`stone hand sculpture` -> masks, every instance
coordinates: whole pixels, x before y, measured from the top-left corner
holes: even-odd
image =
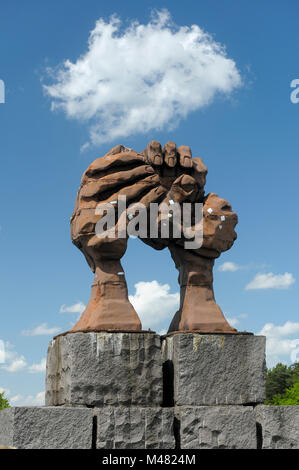
[[[212,192],[204,197],[204,188],[206,180],[207,170],[200,158],[192,158],[190,147],[182,146],[177,149],[173,142],[166,144],[163,150],[158,142],[151,142],[144,152],[148,162],[159,169],[161,185],[166,187],[168,178],[171,182],[167,199],[180,204],[184,202],[201,202],[203,206],[203,242],[201,247],[197,249],[185,249],[182,245],[185,240],[183,236],[178,240],[169,239],[165,241],[169,249],[176,266],[179,271],[180,297],[180,307],[169,327],[169,331],[189,331],[233,333],[237,331],[229,325],[215,300],[213,288],[213,273],[214,259],[220,256],[222,252],[231,248],[237,236],[234,230],[238,220],[229,203]],[[183,177],[174,179],[178,172],[183,173]],[[155,241],[143,240],[155,247]],[[178,162],[181,164],[176,172],[175,167]]]
[[[220,256],[221,252],[228,250],[236,238],[234,228],[237,222],[237,216],[232,210],[230,205],[225,200],[220,198],[215,194],[211,193],[203,200],[203,244],[199,249],[187,250],[176,244],[170,243],[169,248],[172,257],[179,272],[180,296],[180,310],[175,314],[168,331],[197,331],[211,333],[233,333],[237,331],[229,325],[220,308],[215,301],[213,286],[213,273],[214,259]]]
[[[168,247],[179,273],[179,281],[181,289],[181,305],[172,322],[169,331],[190,330],[231,333],[236,332],[226,321],[214,298],[212,272],[214,261],[222,252],[229,249],[236,238],[234,228],[237,222],[237,216],[226,201],[212,193],[205,196],[204,191],[207,169],[200,158],[193,158],[190,148],[186,146],[177,147],[173,142],[169,142],[162,148],[159,142],[151,141],[142,154],[119,145],[108,152],[105,156],[94,161],[83,174],[80,187],[77,196],[75,209],[71,219],[71,232],[73,243],[83,252],[90,267],[95,274],[90,300],[80,319],[71,331],[98,331],[102,330],[127,331],[141,331],[141,323],[136,312],[129,301],[125,276],[120,261],[127,248],[128,235],[123,233],[129,222],[131,204],[142,204],[148,209],[151,203],[179,204],[190,203],[192,211],[196,203],[203,203],[203,244],[194,250],[184,248],[185,237],[163,236],[162,226],[165,222],[160,214],[157,221],[158,237],[152,237],[148,228],[145,236],[140,237],[143,241],[158,250]],[[112,205],[115,209],[115,235],[99,239],[95,226],[104,215],[98,211],[99,204]],[[117,202],[120,197],[126,197],[126,203],[120,212]]]

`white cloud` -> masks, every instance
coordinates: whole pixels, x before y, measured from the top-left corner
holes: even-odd
[[[229,317],[227,313],[225,313],[225,316],[227,320],[231,326],[235,327],[240,323],[240,319],[244,319],[247,318],[247,314],[240,314],[235,317]]]
[[[224,262],[223,264],[219,266],[218,271],[222,272],[231,271],[229,272],[234,272],[242,268],[240,266],[233,262]]]
[[[0,364],[5,362],[5,345],[3,340],[0,340]]]
[[[158,333],[161,337],[162,336],[167,334],[167,332],[166,328],[162,328]]]
[[[218,267],[218,271],[223,272],[235,272],[240,270],[259,269],[259,270],[269,268],[269,266],[264,264],[248,263],[250,264],[242,265],[238,265],[237,263],[231,262],[224,262]]]
[[[27,368],[27,363],[24,357],[25,356],[19,356],[11,361],[8,365],[3,365],[2,368],[8,372],[18,372]]]
[[[14,346],[7,342],[6,343],[6,356],[5,354],[6,363],[2,365],[2,369],[8,372],[13,373],[19,372],[21,371],[33,373],[37,373],[44,372],[46,368],[46,360],[47,359],[43,358],[40,363],[29,365],[28,364],[24,356],[19,354],[14,350]]]
[[[256,275],[252,281],[245,287],[246,290],[261,289],[288,289],[295,281],[295,279],[291,273],[278,274],[276,275],[271,272],[264,274],[260,273]]]
[[[134,21],[125,29],[121,29],[121,20],[114,16],[107,23],[100,17],[89,37],[87,51],[74,62],[67,60],[57,70],[48,70],[54,80],[52,84],[44,87],[45,92],[52,98],[52,109],[62,109],[67,117],[90,122],[90,141],[94,145],[139,133],[146,133],[152,130],[172,129],[191,112],[210,104],[218,93],[229,95],[233,90],[241,85],[241,78],[234,61],[227,57],[225,49],[197,25],[179,27],[173,24],[168,10],[153,13],[150,22],[144,25]],[[83,147],[88,147],[88,142]]]
[[[299,334],[299,323],[287,321],[284,325],[280,326],[276,326],[272,323],[269,323],[265,324],[260,334],[265,334],[266,336],[273,337],[282,337],[290,335]]]
[[[10,403],[14,404],[18,402],[23,399],[22,395],[18,394],[19,395],[16,395],[10,398]]]
[[[23,370],[27,367],[27,363],[24,357],[16,352],[14,349],[14,344],[13,346],[10,342],[6,341],[5,344],[5,362],[1,367],[2,369],[7,371],[8,372],[17,372]]]
[[[238,317],[242,319],[245,319],[249,316],[245,313],[241,314],[238,316]]]
[[[266,343],[267,363],[269,367],[273,367],[279,362],[292,362],[299,361],[299,338],[290,338],[295,335],[299,335],[299,322],[293,322],[287,321],[283,326],[277,326],[272,323],[268,323],[256,334],[266,336]]]
[[[28,371],[31,373],[40,373],[45,371],[46,369],[46,358],[43,358],[40,363],[34,364],[28,367]]]
[[[128,297],[137,312],[141,320],[144,329],[151,328],[157,328],[166,320],[170,321],[179,307],[180,296],[179,293],[169,293],[171,287],[167,284],[161,285],[155,280],[148,282],[139,282],[135,284],[135,294]]]
[[[45,401],[45,392],[43,391],[38,393],[37,393],[33,400],[34,403],[32,404],[38,405],[42,405],[40,406],[44,405]]]
[[[35,395],[24,396],[19,394],[13,397],[8,400],[15,406],[43,406],[45,402],[45,392],[40,392]]]
[[[80,314],[84,311],[86,307],[83,302],[80,301],[70,306],[62,305],[60,308],[59,312],[62,313],[80,313]]]
[[[229,324],[233,327],[237,326],[239,323],[239,319],[235,317],[226,317],[227,320]]]
[[[5,395],[7,398],[10,394],[10,390],[2,387],[0,387],[0,393]]]
[[[62,329],[58,327],[48,327],[47,323],[43,323],[30,330],[24,330],[22,331],[22,335],[29,336],[49,335],[53,335],[58,333]]]

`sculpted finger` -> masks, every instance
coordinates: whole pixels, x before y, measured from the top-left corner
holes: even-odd
[[[155,188],[159,185],[159,179],[157,175],[150,175],[142,180],[125,187],[116,192],[107,198],[104,202],[109,203],[115,206],[118,202],[118,198],[125,198],[126,203],[127,205],[137,201],[140,199],[140,202],[143,202],[143,197],[144,193],[148,194]]]
[[[170,142],[166,143],[163,149],[164,155],[164,160],[167,165],[172,168],[176,165],[177,161],[177,155],[176,144],[173,142]]]
[[[98,179],[90,179],[86,184],[81,187],[80,192],[80,198],[86,199],[87,198],[94,198],[101,193],[113,190],[113,193],[122,187],[122,186],[131,184],[140,180],[143,178],[153,174],[154,172],[152,167],[148,165],[143,165],[133,169],[117,172],[113,174],[109,174]]]
[[[196,199],[196,196],[198,191],[196,182],[194,178],[189,175],[182,175],[175,180],[169,193],[170,197],[176,202],[182,203],[184,201],[188,200],[192,202]]]
[[[192,154],[191,149],[189,146],[185,146],[183,145],[179,147],[178,148],[177,150],[179,155],[180,161],[180,165],[184,167],[185,168],[191,168],[192,166]]]
[[[158,142],[153,140],[147,145],[146,149],[142,152],[145,158],[145,161],[150,164],[156,166],[161,166],[163,163],[163,154],[161,144]]]
[[[132,150],[128,148],[127,148],[121,144],[114,147],[107,152],[105,156],[110,155],[115,155],[124,152],[128,152]]]
[[[159,185],[159,182],[157,182],[156,187],[155,187],[149,191],[146,195],[141,197],[140,202],[141,203],[147,208],[149,207],[151,203],[159,203],[165,194],[165,189]]]
[[[133,165],[140,166],[144,165],[144,160],[141,154],[139,154],[135,151],[122,151],[117,154],[108,154],[103,157],[101,157],[92,162],[84,173],[82,177],[81,183],[84,184],[90,178],[97,178],[106,172],[118,168],[121,170],[123,167],[124,169],[129,165]]]

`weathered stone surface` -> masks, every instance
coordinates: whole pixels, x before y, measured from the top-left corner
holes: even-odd
[[[249,406],[201,406],[197,407],[176,407],[175,414],[179,423],[180,435],[180,443],[181,449],[254,449],[257,447],[256,440],[256,425],[253,407]]]
[[[14,411],[13,413],[14,408],[9,408],[0,411],[0,446],[12,446],[13,444],[13,430],[14,424],[13,426],[14,418]]]
[[[159,406],[162,401],[162,368],[161,343],[159,335],[148,333],[78,333],[58,337],[50,343],[48,350],[46,380],[46,406],[69,404],[100,406],[118,405],[129,406],[133,405],[144,406]]]
[[[173,401],[177,405],[209,405],[262,403],[265,399],[265,375],[266,371],[265,358],[265,337],[249,335],[205,335],[193,333],[177,334],[166,337],[162,344],[162,352],[164,364],[164,388],[164,398],[165,404],[170,405]]]
[[[11,446],[20,449],[92,449],[92,444],[93,410],[85,408],[53,407],[15,407],[0,411],[0,446]]]
[[[131,407],[105,407],[97,410],[97,449],[173,449],[175,446],[175,442],[173,430],[174,416],[174,412],[173,408]]]
[[[264,449],[299,449],[299,406],[282,406],[260,405],[255,408],[256,418],[258,424],[259,436],[259,446]]]

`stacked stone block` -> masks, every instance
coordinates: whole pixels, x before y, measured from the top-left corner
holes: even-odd
[[[160,336],[153,333],[119,333],[99,332],[97,333],[75,333],[58,337],[50,343],[48,351],[46,387],[46,405],[83,406],[94,407],[96,448],[126,449],[146,449],[173,448],[175,443],[173,433],[174,409],[161,408],[163,397],[163,388],[161,342]]]
[[[15,407],[0,411],[0,446],[5,446],[23,449],[92,449],[93,410],[88,408],[45,407]]]
[[[163,395],[161,344],[159,335],[151,333],[109,333],[105,332],[93,333],[83,333],[79,332],[57,337],[51,342],[48,349],[46,381],[46,405],[50,406],[63,405],[80,405],[96,407],[113,406],[141,406],[152,407],[161,406]]]
[[[265,357],[265,338],[248,334],[221,334],[179,333],[167,336],[163,341],[162,348],[165,382],[174,384],[170,396],[164,395],[166,402],[173,404],[180,431],[180,444],[182,449],[221,448],[256,448],[256,423],[254,411],[254,406],[265,401],[265,376],[266,372]]]
[[[153,333],[80,332],[58,337],[50,342],[47,360],[46,383],[46,407],[16,407],[0,411],[0,446],[9,446],[17,448],[148,449],[216,449],[299,448],[299,407],[265,406],[265,338],[248,334],[219,334],[177,333],[161,337]]]
[[[260,448],[267,449],[299,449],[299,406],[278,406],[258,405],[255,409],[258,433],[258,443]]]

